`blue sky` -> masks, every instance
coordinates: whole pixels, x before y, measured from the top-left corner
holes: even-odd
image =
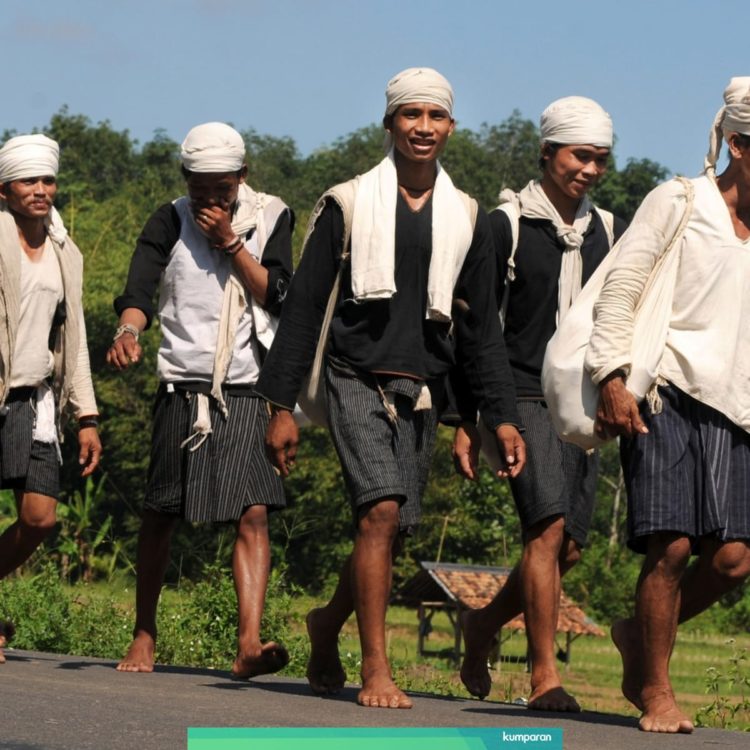
[[[484,122],[499,123],[515,109],[535,121],[546,104],[560,96],[579,94],[596,98],[614,118],[619,162],[631,157],[655,159],[676,173],[695,174],[700,170],[708,139],[708,130],[730,75],[750,75],[747,4],[732,0],[661,0],[534,2],[476,0],[417,2],[385,0],[370,3],[339,0],[111,0],[25,3],[0,0],[0,42],[4,63],[4,98],[0,127],[24,132],[45,125],[62,104],[96,122],[105,119],[144,142],[160,127],[177,141],[196,123],[218,119],[273,135],[293,137],[303,154],[382,117],[385,83],[397,70],[414,65],[434,66],[450,79],[456,92],[455,114],[460,126],[476,129]]]

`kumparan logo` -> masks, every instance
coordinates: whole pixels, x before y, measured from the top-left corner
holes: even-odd
[[[501,730],[501,740],[503,744],[512,743],[516,744],[520,743],[525,744],[529,743],[540,744],[551,744],[553,741],[553,735],[549,733],[524,731],[519,730],[513,731]]]

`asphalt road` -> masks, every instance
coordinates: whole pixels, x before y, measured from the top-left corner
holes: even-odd
[[[614,715],[587,712],[571,717],[533,712],[515,705],[414,694],[415,706],[412,710],[366,709],[355,705],[356,689],[349,686],[336,698],[313,697],[305,681],[281,677],[266,677],[244,682],[231,681],[224,671],[159,666],[154,674],[120,674],[113,668],[115,662],[91,658],[7,650],[7,663],[0,666],[0,748],[11,750],[168,750],[186,748],[187,727],[406,727],[562,727],[565,750],[662,750],[707,748],[711,750],[750,749],[750,735],[701,728],[690,736],[649,735],[638,731],[634,719]]]

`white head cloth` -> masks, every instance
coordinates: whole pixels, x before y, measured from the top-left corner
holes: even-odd
[[[415,102],[425,102],[435,104],[443,108],[452,116],[453,108],[453,90],[446,78],[432,68],[421,67],[406,69],[393,77],[388,83],[386,89],[386,115],[392,115],[400,105]]]
[[[223,173],[240,171],[244,163],[245,153],[245,145],[241,135],[234,129],[228,125],[218,122],[211,122],[194,127],[190,130],[181,146],[181,161],[185,169],[191,172],[208,173]]]
[[[715,117],[709,140],[709,150],[704,162],[704,170],[707,174],[714,175],[723,139],[732,133],[750,135],[750,76],[731,78],[729,83],[724,92],[724,104]]]
[[[59,165],[59,147],[57,142],[42,134],[28,134],[14,137],[8,140],[0,150],[0,183],[33,177],[57,176]]]
[[[582,144],[611,149],[613,141],[613,130],[612,121],[608,113],[595,101],[585,97],[571,96],[559,99],[551,103],[543,112],[540,119],[540,133],[542,142],[557,143],[565,145]]]

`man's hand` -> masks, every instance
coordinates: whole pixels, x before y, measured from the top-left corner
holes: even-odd
[[[279,472],[282,477],[287,477],[294,465],[299,439],[299,431],[291,412],[287,410],[278,410],[272,414],[265,438],[266,453],[269,459]]]
[[[102,452],[102,447],[96,427],[85,427],[80,429],[78,433],[79,451],[79,463],[83,468],[81,474],[82,477],[86,477],[92,474],[98,466]]]
[[[142,354],[142,348],[132,333],[125,332],[114,341],[107,352],[106,357],[106,362],[118,370],[126,370],[131,364],[135,364],[140,361]]]
[[[477,472],[479,455],[481,444],[481,437],[476,426],[468,422],[464,422],[456,429],[452,449],[452,455],[456,472],[465,478],[471,480],[476,480],[478,476]]]
[[[632,394],[627,389],[623,378],[619,373],[603,381],[600,390],[600,397],[596,415],[595,432],[600,439],[606,439],[620,435],[631,437],[638,433],[647,434],[648,430],[641,418],[637,402]]]
[[[524,468],[526,461],[526,445],[518,430],[514,425],[508,424],[501,424],[496,428],[495,433],[498,445],[500,455],[504,460],[505,464],[505,468],[500,469],[497,473],[498,478],[514,478],[518,476]]]
[[[230,206],[225,200],[219,203],[211,205],[193,205],[193,215],[197,225],[213,246],[225,248],[235,242],[237,237],[231,226]]]

